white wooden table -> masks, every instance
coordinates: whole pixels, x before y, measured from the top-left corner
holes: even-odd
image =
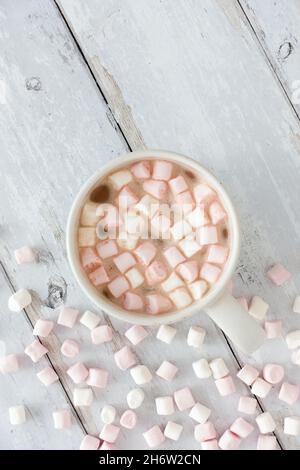
[[[300,290],[300,206],[299,201],[300,163],[300,42],[300,0],[125,0],[2,0],[0,6],[0,91],[1,180],[0,245],[1,272],[0,293],[1,310],[0,331],[1,349],[22,355],[22,368],[16,374],[0,377],[0,447],[4,449],[77,449],[85,432],[95,433],[101,429],[100,410],[104,403],[114,404],[120,413],[126,408],[125,395],[133,385],[130,374],[119,371],[113,363],[112,353],[126,343],[122,334],[129,325],[103,317],[115,330],[114,342],[105,346],[92,348],[87,330],[82,325],[69,333],[58,327],[47,343],[50,355],[35,366],[22,354],[25,346],[32,341],[32,327],[38,316],[56,319],[56,308],[64,301],[83,310],[91,306],[80,292],[66,262],[65,225],[71,203],[82,183],[105,162],[131,149],[164,148],[188,154],[203,163],[224,182],[239,211],[243,230],[242,254],[235,278],[235,295],[261,295],[271,306],[269,319],[284,319],[284,332],[300,327],[300,318],[290,310],[294,297]],[[262,365],[269,361],[284,364],[287,380],[300,384],[299,368],[291,363],[284,339],[269,341],[251,358],[243,357],[201,312],[192,319],[178,324],[178,335],[170,347],[156,340],[155,333],[136,348],[137,356],[154,371],[165,358],[179,365],[180,373],[171,385],[156,379],[145,389],[147,398],[136,431],[122,433],[117,445],[122,449],[146,448],[142,432],[153,425],[167,422],[156,415],[154,399],[188,384],[197,399],[213,409],[212,418],[220,435],[238,415],[237,406],[239,395],[250,393],[241,383],[237,383],[238,394],[220,399],[212,380],[201,381],[194,376],[190,363],[198,357],[224,357],[233,375],[245,361]],[[76,338],[82,345],[81,359],[88,364],[108,368],[113,376],[106,392],[96,392],[96,399],[90,410],[74,409],[72,402],[72,386],[65,373],[67,366],[60,357],[59,346],[66,336]],[[270,410],[277,422],[276,436],[282,449],[300,449],[300,440],[283,435],[283,417],[289,415],[300,415],[300,403],[290,407],[277,399],[278,391],[276,386],[265,400],[259,400],[258,410]],[[21,287],[30,288],[34,295],[34,304],[23,313],[13,314],[8,311],[7,300],[11,292]],[[192,437],[193,425],[187,413],[177,413],[171,418],[184,424],[183,438],[176,444],[166,440],[166,449],[198,449],[199,445]],[[293,273],[292,281],[277,289],[265,278],[265,269],[274,261],[282,261]],[[40,250],[41,260],[37,266],[16,266],[12,250],[29,243]],[[190,324],[201,324],[207,331],[207,342],[200,353],[186,346],[185,337]],[[69,405],[73,413],[73,426],[66,432],[53,430],[52,411]],[[49,360],[60,374],[60,382],[46,389],[34,376]],[[25,425],[13,428],[9,423],[7,407],[22,403],[27,407],[28,419]],[[258,430],[241,445],[245,449],[255,449]]]

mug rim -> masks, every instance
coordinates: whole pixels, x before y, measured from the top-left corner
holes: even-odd
[[[109,315],[132,324],[153,325],[170,324],[182,320],[211,305],[220,298],[231,279],[237,264],[240,250],[240,233],[237,215],[233,204],[226,191],[214,175],[197,161],[184,155],[174,152],[162,150],[149,150],[144,150],[129,152],[120,157],[113,160],[104,165],[89,178],[82,186],[74,200],[69,213],[66,231],[66,240],[67,256],[73,274],[82,291],[95,305]],[[79,253],[77,243],[77,233],[80,214],[84,201],[94,185],[106,174],[122,165],[139,160],[145,158],[153,160],[159,158],[183,164],[195,170],[209,183],[215,188],[229,216],[230,236],[230,253],[220,278],[204,297],[194,302],[186,308],[156,315],[141,313],[129,312],[106,299],[98,293],[82,269],[79,258]]]

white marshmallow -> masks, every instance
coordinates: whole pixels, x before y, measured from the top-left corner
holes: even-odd
[[[175,241],[176,241],[180,240],[188,235],[192,232],[192,228],[190,224],[184,220],[180,220],[173,225],[170,230],[172,236]]]
[[[265,398],[268,394],[270,391],[272,387],[272,385],[267,382],[263,379],[261,378],[257,378],[252,385],[251,389],[252,393],[258,397],[263,398]]]
[[[93,393],[91,388],[74,388],[73,395],[73,401],[75,406],[82,406],[87,407],[91,405],[93,401]]]
[[[205,212],[204,207],[202,206],[197,205],[195,209],[191,212],[188,214],[186,218],[193,228],[198,228],[201,226],[209,224],[209,219]]]
[[[152,379],[152,375],[150,371],[146,366],[142,365],[137,365],[130,370],[130,373],[133,379],[137,385],[141,385],[150,382]]]
[[[132,181],[132,175],[130,171],[128,170],[121,170],[113,174],[108,177],[109,180],[113,185],[116,190],[120,190],[122,187],[126,185]]]
[[[101,419],[104,424],[109,424],[113,423],[116,417],[116,410],[113,406],[109,405],[107,405],[103,407],[101,411]]]
[[[211,413],[211,410],[207,407],[204,405],[200,403],[196,403],[191,410],[189,414],[190,417],[196,421],[201,424],[205,423],[208,419]]]
[[[182,287],[175,290],[169,294],[169,298],[170,297],[172,301],[178,309],[184,308],[191,304],[192,303],[192,299],[186,289]]]
[[[192,283],[187,286],[191,293],[194,300],[198,300],[203,297],[206,292],[208,288],[208,284],[203,280],[199,280]]]
[[[32,298],[30,292],[26,289],[22,288],[15,293],[11,296],[10,297],[8,301],[8,308],[13,312],[19,312],[26,307],[31,304],[32,300]]]
[[[202,248],[202,246],[200,245],[194,240],[189,237],[186,237],[178,243],[179,246],[182,251],[187,258],[191,257],[201,250]]]
[[[99,316],[94,313],[90,311],[85,311],[81,318],[80,319],[80,323],[87,327],[87,328],[91,330],[97,327],[100,322],[100,320]]]
[[[145,395],[143,390],[139,388],[135,388],[135,389],[130,390],[127,395],[127,402],[130,409],[136,409],[140,407],[144,401]]]
[[[291,350],[296,349],[300,347],[300,330],[295,330],[287,334],[286,338],[285,338],[288,348],[289,349]]]
[[[18,405],[20,406],[14,406],[9,408],[9,415],[10,423],[13,425],[18,425],[23,424],[26,420],[26,414],[25,407],[22,405]]]
[[[300,296],[297,296],[295,299],[293,306],[293,312],[298,313],[300,314]]]
[[[195,348],[201,348],[202,344],[203,344],[206,333],[205,329],[196,326],[192,326],[189,330],[187,338],[187,344]]]
[[[66,409],[62,410],[56,411],[52,413],[54,424],[54,428],[57,429],[62,429],[70,427],[72,424],[72,417],[71,413],[69,409]]]
[[[133,237],[135,236],[130,235],[126,232],[120,232],[119,234],[119,238],[116,240],[119,247],[129,251],[134,249],[136,246],[138,242],[138,237]]]
[[[296,436],[300,436],[300,417],[292,416],[290,417],[285,417],[284,420],[284,433],[288,435]]]
[[[158,339],[168,344],[172,344],[171,343],[177,332],[177,331],[174,327],[167,325],[161,325],[158,330],[156,337]]]
[[[144,195],[141,199],[134,207],[135,210],[143,214],[148,217],[153,217],[157,211],[159,207],[159,201],[153,197],[149,195]]]
[[[291,355],[291,359],[292,363],[297,364],[295,365],[300,365],[300,348],[295,350],[294,350]]]
[[[264,412],[256,417],[256,421],[260,431],[263,434],[265,434],[273,432],[276,428],[276,424],[272,416],[269,412]]]
[[[262,298],[258,296],[254,296],[251,301],[250,306],[248,311],[250,315],[252,315],[256,320],[261,321],[263,320],[266,314],[269,307],[269,306]]]
[[[168,421],[164,431],[165,438],[166,437],[172,440],[177,441],[179,439],[183,429],[183,426],[177,423],[170,421]]]
[[[173,413],[174,413],[175,409],[174,408],[174,404],[173,397],[171,396],[166,396],[162,397],[159,397],[155,399],[156,408],[158,416],[159,415],[169,415]]]
[[[197,377],[202,379],[207,378],[208,378],[212,375],[212,371],[207,360],[204,358],[202,358],[192,363],[192,365],[194,372]]]
[[[213,360],[212,360],[209,365],[212,371],[214,379],[216,379],[217,380],[226,376],[229,374],[229,371],[223,359],[224,358],[217,358]]]
[[[183,287],[184,285],[184,283],[180,277],[174,272],[172,272],[170,276],[161,284],[162,289],[167,293],[172,291],[179,287]]]
[[[132,288],[134,289],[140,286],[144,282],[144,278],[137,268],[133,267],[125,273],[125,275],[129,281],[131,285]]]
[[[80,227],[78,230],[78,243],[79,247],[89,247],[87,246],[93,247],[96,243],[97,238],[96,229],[93,227]]]

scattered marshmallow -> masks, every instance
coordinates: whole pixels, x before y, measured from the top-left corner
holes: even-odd
[[[298,349],[296,348],[300,347],[300,330],[295,330],[289,333],[288,333],[285,339],[289,350]]]
[[[300,348],[298,349],[293,351],[291,355],[291,360],[293,364],[300,365]]]
[[[54,428],[57,429],[64,429],[72,426],[72,421],[71,414],[70,410],[65,409],[67,410],[62,410],[56,411],[52,413],[54,424]]]
[[[79,227],[78,232],[78,243],[79,247],[93,247],[95,244],[97,240],[96,231],[94,227]]]
[[[238,411],[242,413],[244,413],[248,415],[251,415],[255,413],[257,405],[257,402],[255,398],[245,396],[241,396],[239,400],[238,407]]]
[[[80,319],[80,323],[85,326],[90,330],[92,330],[97,327],[100,322],[100,317],[94,313],[90,311],[85,311],[81,318]]]
[[[220,276],[222,271],[221,268],[210,263],[204,262],[200,270],[200,277],[206,281],[211,284],[213,284],[217,281]]]
[[[228,247],[220,245],[211,245],[208,249],[207,261],[210,263],[223,265],[227,259],[229,250]]]
[[[8,308],[13,312],[19,312],[23,309],[30,305],[32,301],[31,293],[27,290],[22,288],[9,297],[8,302]]]
[[[108,282],[109,281],[109,277],[104,267],[102,266],[101,266],[96,269],[96,270],[92,272],[88,275],[89,279],[94,286],[97,287],[98,287]]]
[[[160,261],[156,260],[154,260],[147,268],[145,271],[145,274],[148,285],[151,286],[159,284],[163,281],[164,281],[167,276],[168,273],[166,265]]]
[[[218,441],[216,439],[212,439],[212,440],[202,442],[201,445],[202,450],[220,450],[219,446],[218,445]]]
[[[139,325],[134,325],[125,332],[125,335],[130,342],[134,345],[138,344],[146,338],[149,334],[145,328],[143,326]]]
[[[248,386],[251,386],[256,379],[257,379],[259,375],[259,371],[252,366],[248,364],[245,364],[243,368],[237,373],[237,377]]]
[[[268,394],[270,391],[272,387],[272,385],[263,379],[259,377],[253,382],[251,389],[252,393],[258,397],[263,398],[265,398]]]
[[[47,337],[50,333],[52,330],[54,326],[54,323],[51,321],[40,319],[38,319],[34,327],[33,331],[33,335],[34,335],[42,337]]]
[[[132,429],[136,426],[137,422],[137,416],[135,412],[131,410],[126,410],[122,415],[120,419],[120,424],[121,426],[126,428],[127,429]]]
[[[192,283],[187,286],[191,293],[194,300],[198,300],[203,297],[206,292],[208,288],[208,284],[203,280],[199,280]]]
[[[187,344],[195,348],[201,348],[202,344],[203,344],[206,333],[205,329],[196,326],[192,326],[189,330],[187,338]]]
[[[218,201],[214,201],[209,207],[208,211],[211,222],[215,225],[219,224],[224,223],[227,217],[227,214],[222,206]]]
[[[22,405],[17,405],[19,406],[14,406],[9,408],[9,415],[10,423],[13,425],[18,425],[23,424],[26,420],[26,414],[25,407]]]
[[[284,420],[284,433],[288,435],[296,436],[300,436],[300,417],[292,416],[288,417],[285,417]]]
[[[165,396],[163,397],[159,397],[155,399],[156,409],[158,415],[169,415],[175,412],[173,398],[172,396]]]
[[[195,401],[190,389],[187,387],[185,387],[181,389],[174,392],[174,400],[179,410],[182,411],[191,408],[195,405]]]
[[[108,178],[111,183],[116,190],[119,190],[124,186],[128,184],[132,181],[132,175],[130,171],[128,170],[121,170],[117,172],[110,175],[109,176]]]
[[[300,314],[300,296],[297,296],[294,301],[293,308],[293,312],[298,313]]]
[[[124,295],[122,303],[124,309],[131,311],[142,310],[144,305],[144,304],[143,300],[141,296],[133,292],[126,292]]]
[[[188,190],[188,186],[183,176],[180,175],[170,180],[169,181],[169,185],[173,194],[176,195]]]
[[[91,337],[93,344],[99,345],[100,344],[111,341],[113,337],[113,332],[110,326],[106,325],[101,325],[91,330]]]
[[[174,240],[177,241],[181,240],[186,237],[192,232],[192,228],[191,225],[185,220],[183,219],[178,221],[170,228],[170,232]]]
[[[120,429],[119,427],[112,424],[105,424],[100,433],[99,437],[106,442],[113,443],[116,441],[120,431]]]
[[[202,226],[207,225],[211,222],[210,221],[205,211],[203,206],[201,206],[197,205],[194,210],[189,213],[186,217],[188,221],[193,228],[198,228]]]
[[[207,407],[204,405],[200,403],[196,403],[192,408],[189,414],[189,416],[197,422],[201,424],[204,424],[208,419],[211,413],[211,410]]]
[[[146,195],[141,198],[141,199],[135,206],[135,210],[140,213],[147,217],[152,217],[155,215],[159,208],[159,201],[151,196],[150,195]]]
[[[173,168],[173,164],[169,162],[165,161],[163,161],[155,160],[153,164],[153,169],[152,178],[155,180],[162,180],[166,181],[170,180],[172,173]]]
[[[117,365],[121,370],[126,370],[136,364],[136,359],[134,355],[130,349],[126,346],[123,347],[123,348],[114,354],[114,358]]]
[[[163,181],[159,181],[151,180],[152,179],[145,181],[143,184],[143,190],[155,198],[160,200],[165,198],[167,194],[168,190],[168,188],[167,184]]]
[[[73,392],[73,398],[74,406],[79,406],[88,407],[92,404],[93,400],[93,393],[91,388],[75,388]]]
[[[260,434],[257,441],[257,450],[276,450],[277,448],[277,444],[276,437],[271,435],[266,435]]]
[[[78,384],[84,381],[87,377],[89,372],[85,365],[84,364],[79,362],[69,368],[67,371],[68,376],[70,377],[75,384]]]
[[[167,325],[161,325],[158,330],[156,336],[156,338],[163,342],[170,345],[175,336],[177,332],[177,331],[174,327]]]
[[[113,259],[113,261],[116,266],[121,273],[124,273],[134,266],[136,263],[136,261],[133,255],[129,252],[123,252]]]
[[[11,355],[1,356],[0,359],[0,370],[2,374],[7,374],[16,372],[19,368],[19,364],[18,357],[14,354],[9,354]]]
[[[222,378],[228,375],[229,374],[229,370],[223,358],[214,358],[209,364],[209,366],[212,372],[213,376],[215,380]]]
[[[145,438],[146,442],[150,448],[153,448],[158,446],[164,442],[165,440],[165,436],[158,425],[156,425],[147,431],[143,433],[143,437]]]
[[[266,381],[272,384],[277,384],[281,382],[284,376],[284,369],[282,366],[275,364],[266,364],[263,369],[263,376]]]
[[[128,405],[130,409],[136,409],[140,407],[144,401],[145,395],[143,390],[139,388],[136,388],[129,391],[126,398],[127,400]]]
[[[88,375],[86,380],[86,384],[90,386],[99,388],[103,389],[107,386],[109,374],[107,370],[98,368],[90,368],[88,372]]]
[[[101,419],[104,424],[110,424],[114,422],[116,417],[116,410],[113,406],[109,405],[107,405],[103,407],[101,411]]]
[[[290,405],[294,404],[297,400],[299,396],[299,386],[297,385],[291,384],[287,382],[283,382],[279,392],[278,398],[283,401],[289,404]]]
[[[166,426],[164,430],[164,433],[165,437],[170,439],[174,441],[178,441],[183,430],[183,426],[177,423],[170,421],[168,421]]]
[[[175,196],[175,198],[176,202],[180,209],[184,214],[186,214],[190,212],[194,209],[195,205],[195,203],[192,195],[190,191],[188,190],[186,191],[181,193]]]
[[[203,379],[211,377],[212,373],[212,370],[209,365],[208,361],[204,358],[202,358],[192,363],[192,366],[195,374],[198,378]]]
[[[134,289],[138,287],[143,284],[144,280],[144,278],[137,268],[133,267],[125,273],[126,278],[128,279],[130,283],[132,288]]]
[[[115,241],[110,239],[97,243],[96,248],[100,258],[105,259],[109,258],[118,254],[118,247]]]
[[[35,250],[34,250],[29,246],[24,246],[19,248],[14,251],[14,254],[17,264],[32,263],[33,263],[37,260],[37,256]]]
[[[142,385],[147,383],[151,381],[152,379],[152,375],[150,371],[147,366],[143,365],[137,365],[130,370],[130,373],[133,379],[137,385]]]
[[[90,435],[86,435],[82,440],[80,446],[80,450],[98,450],[98,449],[100,445],[100,441],[97,437]]]
[[[61,352],[64,356],[72,358],[78,355],[80,349],[78,343],[75,341],[70,339],[66,339],[62,344],[61,348]]]
[[[169,294],[169,298],[170,297],[172,301],[178,309],[182,309],[186,307],[192,303],[192,299],[188,292],[185,288],[182,287],[175,290]]]
[[[48,349],[41,344],[38,340],[34,340],[32,343],[25,348],[25,354],[29,356],[34,363],[38,362],[44,355],[48,353]]]
[[[241,438],[234,433],[229,430],[226,430],[220,438],[218,442],[219,447],[223,450],[235,450],[239,447],[241,442]]]
[[[80,254],[81,258],[81,262],[83,269],[88,270],[92,270],[97,268],[102,264],[100,259],[93,247],[85,247],[81,249]]]
[[[147,241],[139,245],[134,251],[134,253],[138,259],[140,263],[144,266],[148,266],[154,258],[156,254],[156,247],[151,242]]]
[[[167,361],[163,361],[162,363],[156,372],[157,375],[162,378],[168,381],[172,381],[178,371],[178,368],[174,365],[171,363]]]
[[[276,428],[276,424],[272,416],[269,412],[264,412],[256,417],[256,422],[261,433],[262,434],[267,434],[273,432]]]
[[[182,263],[186,260],[184,256],[182,254],[177,247],[173,246],[172,246],[163,252],[165,253],[163,253],[167,261],[172,268],[174,268],[181,263]]]
[[[202,246],[197,243],[198,242],[194,240],[189,237],[187,237],[177,243],[179,246],[181,250],[187,258],[189,258],[193,256],[197,253],[202,249]]]
[[[145,161],[142,161],[135,164],[131,167],[131,171],[136,178],[139,179],[149,179],[151,175],[151,166],[149,162]]]
[[[195,186],[193,190],[195,199],[199,203],[206,203],[210,202],[217,197],[216,193],[209,186],[204,183],[201,183],[196,186]]]
[[[172,308],[172,304],[170,300],[164,296],[159,294],[151,294],[146,296],[146,310],[148,314],[155,315],[161,313],[167,312],[168,311]]]
[[[215,380],[215,383],[220,395],[223,396],[227,396],[231,394],[235,393],[236,389],[235,385],[231,376],[229,374],[228,376]]]
[[[107,442],[103,441],[102,446],[101,444],[100,450],[110,451],[119,450],[114,444]]]
[[[59,378],[57,374],[52,367],[47,367],[38,372],[37,375],[38,379],[47,387],[59,380]]]
[[[176,289],[177,288],[184,286],[184,283],[180,277],[174,272],[172,272],[170,276],[163,282],[162,282],[161,286],[164,291],[168,293]]]
[[[219,240],[218,239],[218,234],[217,229],[215,226],[211,225],[207,225],[199,228],[197,233],[197,237],[198,241],[201,246],[206,245],[208,245],[217,244]]]
[[[262,298],[258,296],[254,296],[252,299],[248,310],[250,315],[254,317],[256,320],[261,321],[264,319],[269,307],[269,303],[268,305]]]
[[[57,322],[58,324],[66,327],[71,328],[76,324],[77,318],[79,314],[79,310],[64,306],[60,307],[60,311]]]
[[[192,283],[198,276],[198,274],[199,270],[197,261],[193,260],[182,263],[178,266],[177,266],[176,270],[179,275],[188,283]]]
[[[264,326],[267,338],[270,339],[278,338],[282,336],[282,321],[280,320],[276,321],[265,321],[265,322]]]
[[[107,286],[112,295],[116,298],[118,298],[126,292],[130,287],[126,277],[122,276],[118,276],[112,280]]]
[[[291,273],[287,271],[285,267],[281,264],[280,265],[279,263],[274,265],[267,271],[267,275],[272,282],[278,286],[280,286],[284,284],[291,277]]]
[[[234,433],[240,437],[241,438],[246,438],[254,431],[254,427],[247,421],[244,418],[238,417],[230,427],[230,431]]]
[[[216,438],[217,434],[214,426],[212,422],[208,421],[204,422],[206,423],[199,424],[195,426],[194,432],[194,436],[196,441],[202,443],[202,442],[211,440]]]

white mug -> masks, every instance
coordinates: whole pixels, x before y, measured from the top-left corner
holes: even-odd
[[[106,164],[84,184],[72,205],[68,220],[66,238],[68,258],[73,272],[81,288],[93,303],[109,315],[133,324],[151,325],[170,324],[183,319],[203,310],[207,313],[237,347],[247,354],[254,352],[263,342],[265,338],[264,331],[254,318],[249,315],[228,291],[227,287],[231,279],[237,264],[240,250],[240,234],[237,216],[233,205],[225,190],[212,174],[192,159],[176,153],[160,150],[148,150],[131,152]],[[137,160],[163,159],[177,163],[199,174],[210,186],[216,190],[222,203],[227,211],[230,237],[230,247],[229,256],[221,276],[215,285],[211,287],[207,294],[202,298],[183,309],[158,315],[151,315],[144,313],[135,313],[126,311],[102,296],[91,283],[82,268],[80,262],[77,240],[77,234],[82,206],[93,189],[97,187],[101,178],[120,166],[129,165]]]

